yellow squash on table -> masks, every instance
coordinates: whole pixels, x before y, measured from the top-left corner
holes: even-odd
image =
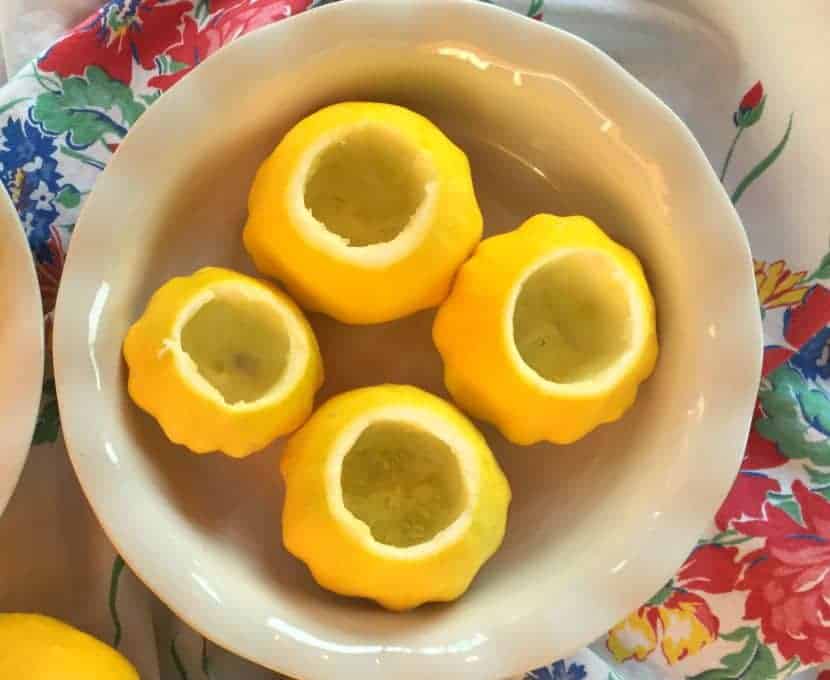
[[[134,667],[118,652],[89,635],[50,617],[34,614],[0,613],[0,677],[4,680],[139,680],[139,676]]]

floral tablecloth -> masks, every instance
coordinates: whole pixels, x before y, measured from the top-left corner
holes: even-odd
[[[830,661],[830,292],[830,253],[817,252],[805,262],[770,258],[755,260],[760,314],[764,317],[767,345],[754,423],[740,474],[710,528],[673,579],[602,639],[573,658],[530,672],[527,677],[549,680],[668,678],[773,680],[804,672],[804,678],[830,679],[822,664]],[[81,204],[129,128],[159,95],[226,43],[258,27],[326,3],[303,0],[111,0],[16,73],[0,91],[0,178],[15,205],[36,259],[48,334],[64,259]],[[64,618],[120,648],[133,660],[145,680],[197,677],[243,680],[275,676],[218,649],[182,625],[130,575],[97,526],[75,480],[62,445],[54,382],[48,367],[33,450],[17,492],[0,525],[0,610],[38,610]],[[706,149],[739,210],[759,189],[755,184],[784,154],[798,123],[791,115],[767,150],[729,174],[747,139],[763,126],[767,95],[760,81],[734,93],[735,115],[722,121],[732,132],[732,143],[721,150]],[[542,20],[551,4],[538,0],[504,0],[500,3]]]

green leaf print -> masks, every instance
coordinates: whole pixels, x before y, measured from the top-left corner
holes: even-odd
[[[712,669],[691,677],[687,680],[738,680],[742,679],[763,680],[774,680],[778,673],[773,655],[770,649],[759,640],[756,628],[744,627],[736,630],[731,633],[721,634],[721,639],[733,642],[744,642],[743,647],[738,651],[722,657],[720,668]]]
[[[60,424],[55,382],[53,378],[46,378],[43,385],[40,408],[32,443],[34,445],[48,443],[52,443],[57,440],[60,429]]]
[[[110,585],[108,601],[108,605],[113,624],[114,633],[113,636],[113,647],[118,648],[122,638],[122,627],[118,611],[117,602],[120,579],[125,566],[125,563],[120,554],[116,554],[111,571]]]
[[[58,203],[67,208],[75,208],[80,204],[81,194],[73,185],[67,185],[62,187],[59,193],[57,194],[56,199]]]
[[[771,504],[785,512],[797,522],[802,524],[803,520],[801,513],[800,506],[792,494],[776,493],[767,493],[767,499]]]
[[[758,680],[775,679],[778,674],[774,657],[772,651],[765,645],[760,645],[756,655],[741,677],[748,678],[758,678]]]
[[[728,529],[708,538],[705,537],[698,540],[697,546],[710,545],[731,546],[738,545],[752,540],[752,537],[746,536],[732,529]]]
[[[152,104],[161,96],[162,92],[158,89],[156,92],[149,94],[143,94],[139,96],[142,101],[148,108]]]
[[[801,664],[800,660],[798,656],[791,659],[788,663],[778,670],[778,672],[782,678],[787,678],[791,677],[794,672],[799,668]]]
[[[784,134],[782,138],[769,154],[750,170],[748,174],[743,178],[731,196],[732,203],[736,205],[739,200],[748,187],[760,177],[779,157],[788,143],[792,129],[793,123],[793,115],[791,114]]]
[[[86,148],[97,142],[104,141],[107,136],[120,138],[126,135],[128,129],[146,109],[145,105],[135,100],[129,87],[118,81],[111,79],[100,67],[88,66],[83,77],[73,76],[61,80],[61,90],[44,92],[39,95],[31,112],[32,118],[51,134],[57,135],[66,133],[68,145],[74,149]]]
[[[531,0],[530,4],[526,13],[530,17],[534,17],[541,13],[544,8],[544,0]]]
[[[157,69],[160,74],[173,74],[189,67],[186,63],[180,62],[167,55],[158,56],[155,61]]]
[[[674,584],[671,580],[666,584],[650,599],[646,603],[646,605],[653,606],[658,606],[662,604],[671,596],[674,591]]]
[[[771,387],[760,390],[759,395],[766,417],[756,422],[756,429],[760,435],[776,444],[783,455],[795,459],[809,458],[815,465],[830,466],[830,439],[824,433],[830,431],[830,401],[824,392],[811,388],[800,374],[794,369],[786,365],[769,376]]]
[[[204,676],[209,680],[214,680],[213,675],[210,658],[208,652],[208,641],[204,636],[202,637],[201,660],[201,668]]]
[[[762,117],[766,101],[766,94],[757,106],[752,107],[743,112],[738,113],[735,121],[739,128],[747,128],[757,123]]]
[[[188,680],[188,674],[177,648],[176,643],[176,637],[174,636],[171,640],[170,647],[170,651],[173,662],[181,680]]]
[[[804,281],[805,282],[813,280],[819,280],[830,279],[830,252],[827,252],[822,259],[817,267]]]
[[[808,473],[812,487],[830,487],[830,472],[823,472],[809,466],[805,466],[806,472]]]
[[[198,0],[194,9],[194,15],[198,22],[203,22],[210,14],[210,0]]]

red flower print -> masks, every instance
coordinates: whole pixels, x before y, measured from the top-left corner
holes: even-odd
[[[764,90],[761,81],[757,81],[744,95],[739,104],[739,110],[742,112],[752,109],[759,105],[764,95]]]
[[[758,518],[762,516],[762,510],[768,492],[781,491],[779,481],[755,471],[774,468],[787,463],[788,459],[781,454],[776,444],[760,435],[755,428],[755,423],[764,416],[760,402],[756,400],[753,418],[753,425],[750,431],[741,470],[728,495],[715,517],[715,523],[719,530],[723,531],[727,529],[731,520],[746,518]]]
[[[731,520],[746,518],[757,518],[761,516],[767,493],[771,491],[779,491],[781,487],[778,481],[758,472],[746,471],[741,471],[738,476],[729,494],[716,515],[715,524],[722,531],[728,528]]]
[[[696,654],[718,637],[720,623],[706,601],[693,591],[715,594],[729,592],[734,589],[741,567],[736,561],[737,548],[708,544],[699,547],[693,552],[679,572],[675,581],[670,583],[645,605],[610,630],[606,645],[619,662],[634,658],[643,662],[659,645],[667,663],[672,665],[689,656]]]
[[[156,56],[179,40],[181,16],[191,7],[190,1],[150,0],[109,0],[92,18],[77,27],[47,51],[38,63],[39,69],[58,73],[63,76],[81,75],[89,64],[99,66],[113,78],[127,84],[131,81],[134,61],[146,69],[154,68]]]
[[[610,630],[606,644],[609,650],[619,662],[635,658],[642,662],[660,645],[664,657],[669,665],[675,664],[687,657],[696,654],[717,638],[719,631],[719,622],[705,601],[698,595],[685,591],[673,591],[661,605],[645,605]]]
[[[766,416],[759,400],[756,400],[753,416],[753,420],[743,461],[741,467],[742,471],[766,470],[786,464],[789,459],[782,455],[775,443],[761,436],[755,428],[755,424]]]
[[[762,375],[767,376],[791,357],[793,356],[794,352],[788,348],[774,345],[764,347],[762,370]]]
[[[749,591],[745,609],[745,619],[759,619],[766,640],[776,644],[782,656],[788,659],[798,656],[803,665],[830,660],[830,502],[821,496],[808,490],[801,481],[793,483],[793,493],[800,507],[803,522],[799,524],[785,512],[769,503],[765,506],[766,518],[736,523],[741,533],[766,539],[763,547],[746,555],[741,561],[747,568],[736,588]]]
[[[219,7],[203,27],[199,28],[195,20],[190,17],[186,17],[181,41],[166,52],[167,56],[183,67],[174,73],[158,75],[150,79],[149,86],[165,90],[172,86],[206,58],[228,42],[255,29],[287,17],[304,9],[308,4],[308,0],[226,0],[222,2],[215,2],[210,6],[215,10]]]
[[[676,583],[683,589],[715,594],[731,592],[734,588],[740,574],[741,566],[735,560],[738,550],[733,547],[726,547],[714,544],[704,544],[693,551],[676,576]]]
[[[741,128],[745,128],[755,124],[759,121],[763,112],[765,97],[764,89],[762,84],[759,80],[746,92],[740,101],[738,109],[733,116],[733,121],[736,127]]]
[[[786,311],[784,319],[784,335],[788,342],[798,349],[830,322],[830,290],[818,284],[811,287],[798,305],[791,307]]]
[[[830,680],[830,670],[825,670],[820,673],[819,674],[816,680]]]

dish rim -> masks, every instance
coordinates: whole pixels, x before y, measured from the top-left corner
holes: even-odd
[[[592,67],[604,69],[606,78],[629,90],[639,109],[683,146],[687,172],[708,188],[724,221],[720,224],[725,248],[741,257],[733,266],[743,270],[745,303],[749,301],[748,293],[755,295],[754,274],[748,240],[739,218],[703,152],[690,131],[662,101],[602,51],[566,31],[523,17],[503,8],[471,0],[421,0],[417,14],[422,17],[458,6],[502,28],[511,21],[527,41],[547,41],[567,48]],[[202,593],[203,603],[194,606],[193,596],[164,585],[165,578],[135,548],[125,549],[106,509],[97,507],[85,476],[83,433],[75,418],[67,417],[63,429],[69,455],[84,491],[104,531],[139,578],[186,623],[228,650],[272,669],[313,680],[326,677],[332,666],[321,662],[312,663],[310,654],[287,654],[286,650],[306,647],[317,652],[328,643],[307,635],[285,643],[286,635],[267,652],[246,649],[244,632],[233,639],[221,634],[223,615]],[[407,678],[413,673],[412,656],[433,661],[415,667],[413,678],[429,670],[481,678],[510,672],[519,673],[551,661],[551,655],[567,656],[594,639],[582,631],[559,629],[558,640],[553,640],[557,618],[542,604],[536,612],[525,612],[520,620],[525,627],[501,627],[500,634],[476,648],[475,663],[469,663],[459,654],[412,655],[398,654],[398,664],[391,649],[373,648],[372,655],[385,660],[376,667],[378,679],[392,672]],[[278,42],[285,33],[347,14],[376,9],[381,5],[388,16],[397,13],[401,22],[414,19],[411,3],[406,0],[351,0],[346,3],[333,3],[257,30],[219,51],[163,96],[137,122],[103,175],[117,173],[119,162],[162,114],[175,108],[204,82],[209,82],[211,70],[260,40]],[[682,499],[674,498],[673,515],[693,514],[696,520],[671,527],[665,516],[648,528],[650,542],[660,544],[662,534],[672,537],[649,563],[649,573],[661,573],[664,578],[652,586],[655,591],[672,576],[714,515],[737,475],[744,450],[740,445],[732,457],[719,455],[718,474],[707,477],[705,488],[687,490],[687,510],[676,510]],[[80,284],[71,280],[81,249],[76,245],[67,258],[64,281],[57,301],[55,327],[55,372],[61,412],[74,413],[68,376],[77,341],[69,320],[71,300]],[[760,316],[755,323],[747,325],[745,353],[747,403],[735,407],[743,407],[743,416],[733,415],[730,422],[740,421],[743,443],[748,435],[761,366],[763,342]],[[623,600],[616,598],[603,611],[604,626],[591,626],[592,635],[599,635],[652,595],[637,588]],[[73,238],[83,243],[93,235],[84,226],[97,201],[95,190],[83,207]],[[375,665],[356,665],[351,670],[345,662],[362,655],[351,652],[336,655],[345,670],[365,673]],[[522,651],[510,642],[523,635]],[[512,40],[498,35],[498,41]],[[498,49],[507,50],[501,42]]]

